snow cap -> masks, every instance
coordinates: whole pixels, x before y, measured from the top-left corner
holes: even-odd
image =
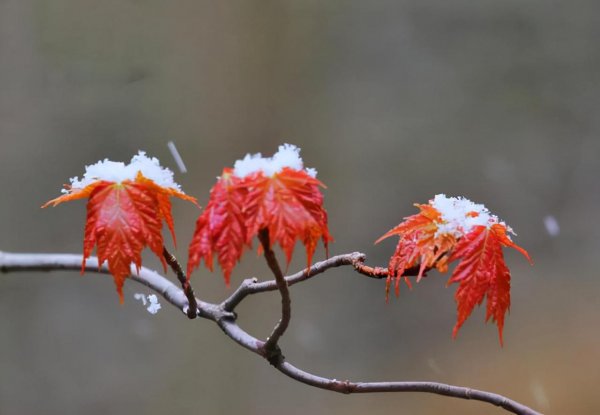
[[[473,227],[481,225],[489,228],[494,224],[499,223],[507,226],[502,222],[500,222],[497,216],[492,214],[483,204],[477,204],[463,197],[448,197],[443,194],[438,194],[430,201],[430,205],[440,212],[442,223],[438,224],[438,229],[435,235],[447,233],[459,237],[468,233]],[[506,228],[511,231],[508,227]]]
[[[303,161],[300,155],[300,148],[294,145],[288,144],[279,145],[278,151],[272,157],[266,158],[259,153],[252,155],[248,154],[241,160],[237,160],[234,165],[234,170],[233,174],[238,177],[243,178],[255,172],[262,172],[266,176],[272,176],[286,167],[296,170],[305,170],[307,174],[314,178],[318,172],[313,168],[304,169]]]
[[[118,183],[128,180],[134,180],[139,172],[146,178],[151,180],[160,186],[175,189],[181,193],[181,187],[173,180],[173,172],[167,168],[161,167],[158,159],[154,157],[148,157],[144,151],[139,151],[137,155],[134,155],[129,164],[121,162],[116,162],[105,159],[91,165],[86,166],[83,178],[80,180],[77,176],[70,179],[72,189],[81,189],[99,180],[101,180]],[[70,191],[64,188],[62,193],[67,193]]]

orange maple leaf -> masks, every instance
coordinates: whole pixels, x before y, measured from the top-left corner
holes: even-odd
[[[456,240],[451,234],[436,234],[441,217],[440,213],[431,205],[415,205],[420,209],[420,213],[406,217],[404,222],[395,227],[378,239],[376,243],[395,235],[400,237],[394,253],[390,259],[388,267],[388,276],[386,282],[386,298],[388,298],[391,281],[395,280],[395,293],[399,296],[399,282],[403,277],[406,284],[411,287],[410,280],[404,275],[405,271],[418,265],[419,269],[417,280],[418,282],[428,268],[436,267],[444,273],[447,268],[447,261],[440,259],[456,244]]]
[[[507,230],[505,226],[497,223],[489,227],[481,226],[475,226],[469,233],[459,240],[449,260],[450,262],[460,260],[447,284],[460,283],[454,297],[457,303],[458,316],[457,322],[453,330],[453,338],[457,335],[458,331],[470,314],[475,306],[481,304],[487,295],[486,322],[491,318],[497,324],[499,335],[500,344],[503,345],[503,337],[504,317],[510,306],[510,272],[504,261],[502,246],[512,247],[519,251],[531,262],[531,259],[526,251],[512,242],[506,234]]]
[[[425,271],[434,268],[443,273],[447,272],[449,262],[460,260],[447,284],[460,283],[455,296],[458,309],[458,318],[453,333],[454,337],[475,306],[481,303],[487,295],[487,306],[486,321],[491,318],[498,326],[501,345],[503,341],[502,334],[505,314],[510,304],[510,273],[504,261],[502,247],[511,247],[519,251],[531,262],[528,253],[512,241],[507,234],[510,229],[483,206],[461,197],[447,197],[441,193],[425,205],[416,205],[421,210],[418,214],[406,217],[404,221],[377,240],[376,243],[395,234],[400,238],[388,265],[388,274],[386,284],[386,301],[388,297],[391,281],[395,280],[395,292],[399,295],[399,282],[402,277],[410,288],[411,284],[405,273],[418,267],[417,282]]]
[[[175,240],[169,196],[173,196],[196,203],[193,197],[188,196],[176,189],[160,186],[138,172],[134,180],[125,180],[118,182],[98,180],[80,189],[71,189],[68,193],[46,203],[41,207],[54,206],[67,201],[84,198],[89,198],[87,205],[87,215],[85,229],[82,268],[83,273],[86,261],[96,245],[99,267],[106,261],[110,272],[113,276],[121,302],[123,302],[122,288],[124,281],[131,273],[131,263],[135,264],[137,271],[142,267],[141,252],[147,245],[159,258],[166,268],[166,263],[162,254],[163,248],[162,221],[165,220]]]

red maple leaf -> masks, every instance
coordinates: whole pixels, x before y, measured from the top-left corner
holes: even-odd
[[[209,201],[205,209],[196,222],[196,228],[189,247],[188,268],[188,279],[193,270],[199,266],[203,259],[208,269],[213,271],[213,254],[217,253],[217,258],[223,271],[226,284],[229,285],[231,273],[235,265],[241,258],[246,240],[246,230],[242,210],[244,206],[244,197],[247,192],[245,188],[239,185],[240,179],[232,174],[232,169],[226,168],[221,176],[211,190]]]
[[[175,189],[163,187],[146,178],[139,172],[134,180],[124,180],[119,183],[101,180],[92,183],[82,189],[72,189],[71,192],[46,203],[43,207],[54,206],[63,202],[88,197],[86,223],[85,227],[82,269],[83,274],[86,262],[96,245],[99,267],[107,260],[109,271],[113,276],[121,302],[123,302],[122,288],[124,281],[131,273],[131,263],[135,264],[138,272],[142,265],[141,252],[147,245],[167,267],[162,254],[163,248],[162,221],[165,220],[174,238],[173,222],[169,197],[175,196],[195,203],[195,199]]]
[[[323,196],[319,189],[323,184],[303,170],[295,170],[287,167],[269,177],[264,176],[261,171],[245,178],[241,185],[249,190],[245,199],[244,214],[246,218],[247,242],[257,235],[260,230],[265,228],[269,230],[271,246],[277,242],[285,253],[288,264],[291,260],[295,243],[298,239],[305,245],[308,266],[309,265],[319,240],[322,240],[326,250],[329,242],[333,240],[328,230],[327,221],[327,214],[323,206]]]
[[[295,243],[298,239],[305,245],[307,256],[307,263],[310,264],[318,241],[322,240],[325,246],[332,240],[327,227],[327,214],[323,206],[323,197],[319,189],[322,184],[305,171],[285,167],[271,176],[267,176],[260,170],[242,178],[236,177],[231,169],[225,169],[223,175],[212,189],[207,207],[197,220],[196,229],[189,251],[188,276],[203,260],[209,269],[213,269],[213,255],[216,254],[224,274],[225,281],[228,285],[232,269],[242,256],[245,246],[250,246],[251,242],[261,229],[268,229],[271,244],[278,243],[285,253],[288,264],[291,259]]]
[[[376,241],[377,244],[384,239],[396,235],[400,237],[394,253],[390,259],[388,266],[388,277],[386,283],[386,298],[388,297],[391,281],[395,280],[395,293],[399,296],[399,282],[403,277],[407,285],[411,287],[410,281],[404,274],[407,269],[419,266],[418,282],[427,269],[436,267],[444,273],[447,268],[446,257],[440,258],[455,246],[456,240],[453,236],[448,234],[436,235],[438,228],[437,224],[441,221],[440,214],[436,209],[429,205],[420,205],[415,205],[420,209],[420,213],[406,217],[404,222],[390,230]]]
[[[462,197],[448,197],[441,194],[435,196],[427,205],[416,205],[421,210],[418,214],[406,217],[404,221],[381,237],[376,243],[395,234],[400,238],[394,252],[389,261],[386,285],[386,301],[388,297],[391,281],[395,280],[396,295],[399,295],[399,282],[402,277],[410,288],[410,282],[405,274],[410,270],[411,274],[417,273],[417,282],[425,271],[434,268],[443,273],[447,272],[449,262],[460,260],[447,284],[458,282],[459,286],[455,294],[458,310],[457,322],[453,332],[454,337],[475,306],[481,304],[487,296],[487,305],[486,322],[491,318],[498,326],[501,345],[505,314],[510,305],[510,273],[504,261],[502,247],[511,247],[519,251],[531,262],[528,253],[512,241],[507,234],[509,228],[486,208]]]
[[[459,329],[471,313],[475,305],[480,305],[487,295],[486,322],[491,318],[498,325],[499,339],[502,346],[503,342],[503,329],[505,315],[510,306],[510,272],[505,263],[502,249],[503,245],[514,248],[520,252],[531,262],[529,255],[525,250],[512,242],[506,234],[507,230],[504,225],[497,223],[489,227],[483,226],[476,226],[466,235],[459,240],[449,260],[450,261],[460,260],[447,284],[460,283],[455,295],[458,313],[457,322],[453,331],[454,338]]]

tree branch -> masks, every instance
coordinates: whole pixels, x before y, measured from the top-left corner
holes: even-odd
[[[498,394],[474,389],[433,382],[360,382],[342,381],[318,376],[302,370],[285,361],[282,356],[278,360],[271,362],[275,368],[288,377],[311,386],[340,393],[411,392],[423,392],[463,399],[477,400],[501,407],[512,413],[522,415],[542,415],[531,408]],[[247,295],[277,290],[277,281],[258,282],[247,278],[231,296],[219,305],[205,302],[197,299],[199,317],[216,322],[226,335],[238,344],[250,351],[268,359],[264,342],[254,337],[242,329],[236,322],[236,316],[233,310]],[[28,254],[0,252],[0,272],[5,273],[20,271],[32,271],[81,270],[81,256],[66,254]],[[188,308],[188,299],[183,291],[155,271],[142,267],[138,272],[133,265],[131,279],[152,289],[185,314]],[[331,268],[346,265],[364,264],[365,254],[355,253],[340,255],[315,264],[309,268],[285,278],[286,287],[306,280]],[[91,257],[86,262],[85,271],[109,274],[106,266],[99,268],[97,258]]]
[[[84,269],[82,271],[82,256],[74,254],[44,254],[10,253],[0,251],[0,272],[4,273],[22,271],[56,271],[61,270],[95,272],[105,274],[110,274],[107,266],[98,267],[98,258],[93,256],[88,258]],[[157,272],[144,267],[137,272],[135,265],[131,265],[131,279],[146,286],[162,296],[167,301],[187,315],[188,301],[183,291]],[[215,321],[222,318],[234,316],[234,314],[223,309],[219,306],[196,299],[198,310],[198,316]]]
[[[498,394],[475,389],[434,382],[420,382],[416,381],[396,382],[360,382],[342,381],[321,377],[302,370],[283,360],[272,365],[288,377],[310,386],[345,394],[387,392],[423,392],[463,399],[476,400],[492,404],[515,414],[524,415],[541,415],[540,413],[524,405]],[[217,323],[227,335],[243,347],[266,358],[262,352],[264,348],[261,341],[255,338],[244,331],[234,322],[224,318]]]
[[[360,393],[393,392],[423,392],[464,399],[471,399],[489,403],[516,414],[529,415],[540,415],[539,413],[528,407],[505,397],[494,393],[463,387],[434,382],[420,382],[416,381],[398,382],[360,382],[342,381],[320,377],[301,370],[286,362],[282,362],[277,369],[286,375],[298,381],[312,386],[345,394]]]

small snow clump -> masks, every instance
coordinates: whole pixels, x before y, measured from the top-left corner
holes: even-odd
[[[141,301],[143,306],[146,306],[148,300],[149,304],[146,310],[151,314],[157,314],[161,308],[161,304],[158,301],[158,297],[154,294],[146,295],[141,293],[137,293],[133,295],[136,300]]]
[[[556,218],[552,215],[548,215],[544,217],[543,221],[547,232],[550,236],[555,237],[559,235],[560,233],[560,226]]]
[[[148,157],[144,151],[140,151],[133,157],[128,165],[122,162],[116,162],[105,159],[91,165],[86,166],[84,175],[81,180],[77,176],[70,179],[72,189],[82,189],[91,184],[99,180],[120,183],[126,180],[134,180],[139,172],[146,178],[151,180],[160,186],[174,189],[182,193],[182,191],[179,185],[173,180],[173,173],[170,169],[162,167],[158,159],[154,157]],[[70,189],[63,189],[62,193],[69,193]]]
[[[503,222],[499,221],[498,217],[494,215],[482,204],[477,204],[463,197],[448,197],[443,194],[437,194],[430,203],[441,215],[442,223],[438,224],[438,229],[435,235],[444,234],[451,234],[457,237],[460,237],[470,232],[473,227],[478,226],[485,226],[489,228],[494,224],[499,223],[506,226]],[[512,230],[507,227],[510,233]]]
[[[156,314],[161,309],[161,305],[158,301],[158,297],[154,294],[150,294],[152,295],[148,295],[148,300],[150,304],[147,308],[147,311],[151,314]]]
[[[237,160],[234,165],[234,175],[240,178],[243,178],[255,172],[261,172],[266,176],[272,176],[286,167],[296,170],[304,170],[303,160],[300,156],[300,148],[294,145],[288,144],[284,144],[279,147],[277,152],[273,156],[268,158],[262,157],[261,153],[253,154],[248,154],[241,160]],[[317,171],[313,168],[308,168],[304,171],[313,178],[317,176]]]

